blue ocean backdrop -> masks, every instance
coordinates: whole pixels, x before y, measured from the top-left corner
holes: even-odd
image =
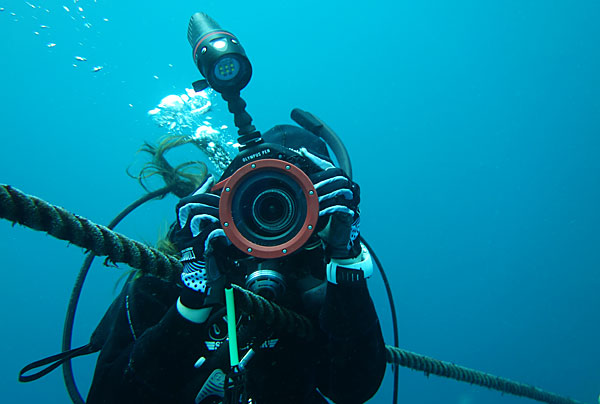
[[[240,38],[254,67],[253,79],[242,94],[258,129],[264,131],[278,123],[291,123],[289,111],[296,106],[320,116],[342,137],[352,157],[355,178],[362,190],[362,233],[383,261],[397,304],[401,348],[534,385],[589,403],[597,403],[600,386],[600,7],[599,1],[382,1],[215,1],[1,0],[0,5],[0,181],[103,224],[145,191],[124,171],[144,157],[136,153],[144,141],[156,142],[165,132],[147,115],[167,94],[182,94],[199,78],[186,37],[189,16],[202,10]],[[29,385],[17,382],[18,371],[26,364],[59,351],[65,310],[72,286],[84,256],[81,249],[32,230],[0,220],[2,331],[0,335],[0,402],[5,403],[69,403],[59,370]],[[400,403],[517,404],[528,400],[400,368]],[[74,347],[85,344],[115,294],[115,285],[127,267],[107,268],[97,259],[86,283],[75,323]],[[132,238],[154,244],[174,215],[175,197],[146,204],[116,228]],[[369,281],[388,344],[393,344],[390,312],[380,276]],[[85,395],[93,373],[95,356],[74,360],[75,377]],[[372,403],[391,403],[391,368]],[[231,118],[224,113],[213,119],[231,127]],[[190,151],[187,159],[203,157]]]

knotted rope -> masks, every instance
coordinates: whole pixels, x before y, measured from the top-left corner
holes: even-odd
[[[27,195],[16,189],[6,185],[0,185],[0,217],[49,234],[91,251],[100,256],[107,256],[110,261],[116,263],[125,263],[132,267],[140,270],[144,273],[171,280],[178,278],[182,268],[178,259],[113,231],[35,197]],[[520,383],[404,350],[387,345],[387,362],[423,372],[427,375],[432,374],[474,384],[510,394],[552,404],[583,404],[575,400],[550,393],[536,387]],[[292,332],[302,337],[311,338],[314,332],[311,321],[305,317],[244,289],[234,284],[237,293],[236,301],[241,311],[253,316],[277,329]]]

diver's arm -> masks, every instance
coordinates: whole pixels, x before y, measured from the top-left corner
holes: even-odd
[[[172,283],[149,277],[142,277],[134,282],[116,313],[113,326],[98,359],[91,388],[86,402],[90,404],[105,403],[115,404],[136,402],[153,403],[176,402],[182,386],[189,381],[198,370],[194,368],[195,361],[202,356],[208,357],[209,353],[205,351],[204,344],[198,342],[206,338],[206,325],[193,323],[181,316],[176,308],[176,301],[181,289]]]
[[[377,316],[366,285],[366,280],[372,272],[370,257],[359,241],[360,213],[360,187],[354,182],[340,169],[310,153],[306,150],[302,150],[302,154],[324,170],[310,176],[319,197],[319,235],[324,244],[326,254],[330,261],[326,269],[327,283],[325,303],[320,313],[320,326],[326,335],[327,341],[324,348],[318,383],[320,391],[337,403],[362,403],[371,397],[377,390],[382,380],[386,365],[384,344]]]
[[[200,358],[208,359],[212,356],[205,343],[208,339],[207,319],[212,307],[219,304],[223,298],[224,278],[216,263],[216,259],[222,256],[220,247],[224,241],[214,212],[218,206],[218,197],[204,193],[181,201],[177,208],[178,223],[171,235],[182,252],[183,270],[179,287],[175,284],[144,277],[136,280],[123,303],[114,327],[119,329],[112,332],[99,357],[88,402],[92,404],[101,403],[121,403],[142,402],[146,404],[172,402],[192,402],[197,392],[194,381],[210,370],[206,366],[197,368]]]
[[[131,354],[127,370],[143,383],[151,386],[162,385],[174,394],[178,391],[179,397],[189,390],[184,386],[191,380],[197,378],[198,374],[209,370],[200,367],[212,353],[204,342],[208,340],[208,331],[207,320],[213,307],[223,305],[225,280],[221,267],[226,260],[228,243],[218,219],[219,196],[207,192],[212,185],[213,180],[210,176],[201,187],[191,196],[181,199],[176,208],[177,220],[170,234],[171,241],[181,250],[181,261],[183,265],[179,295],[175,303],[158,323],[147,330],[136,342]],[[169,402],[183,402],[180,398]]]
[[[173,393],[185,385],[194,369],[194,365],[199,358],[209,356],[206,347],[202,342],[206,339],[206,327],[204,323],[200,324],[194,323],[184,318],[178,311],[173,305],[159,323],[145,331],[136,341],[133,347],[126,372],[134,379],[145,385],[156,386],[163,386]]]
[[[179,394],[193,377],[194,364],[200,357],[208,355],[203,350],[202,344],[198,343],[205,334],[204,330],[182,318],[173,306],[157,325],[147,330],[135,341],[130,350],[122,350],[116,360],[108,364],[104,364],[105,369],[101,377],[95,377],[93,385],[87,400],[87,404],[104,403],[118,404],[123,403],[154,403],[179,402]]]
[[[328,282],[325,301],[319,319],[321,328],[326,334],[327,342],[323,352],[323,366],[319,375],[319,390],[336,403],[363,403],[373,396],[380,386],[386,368],[385,346],[378,318],[366,284],[366,280],[362,280],[345,284],[335,284]]]

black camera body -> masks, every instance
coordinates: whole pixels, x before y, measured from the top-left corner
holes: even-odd
[[[226,179],[243,166],[254,161],[264,159],[278,159],[298,166],[308,176],[323,170],[317,166],[297,151],[278,144],[264,142],[256,146],[239,152],[225,170],[222,175],[219,181]]]

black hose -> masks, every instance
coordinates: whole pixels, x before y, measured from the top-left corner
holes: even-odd
[[[397,317],[391,288],[389,282],[382,265],[376,253],[362,236],[359,237],[361,241],[369,250],[371,255],[374,259],[383,280],[386,290],[390,307],[393,325],[394,343],[394,347],[399,347],[399,341]],[[398,396],[399,373],[398,364],[392,364],[392,368],[394,375],[393,400],[393,404],[397,404]]]
[[[86,257],[79,272],[72,290],[68,306],[63,329],[62,350],[67,351],[71,349],[72,338],[75,314],[85,280],[91,266],[96,255],[91,251]],[[111,230],[124,218],[135,209],[145,203],[156,198],[162,198],[172,190],[173,186],[167,186],[144,195],[121,211],[107,226]],[[70,397],[74,404],[85,404],[85,401],[81,395],[76,385],[72,368],[71,360],[70,359],[63,362],[63,376],[66,388]]]

